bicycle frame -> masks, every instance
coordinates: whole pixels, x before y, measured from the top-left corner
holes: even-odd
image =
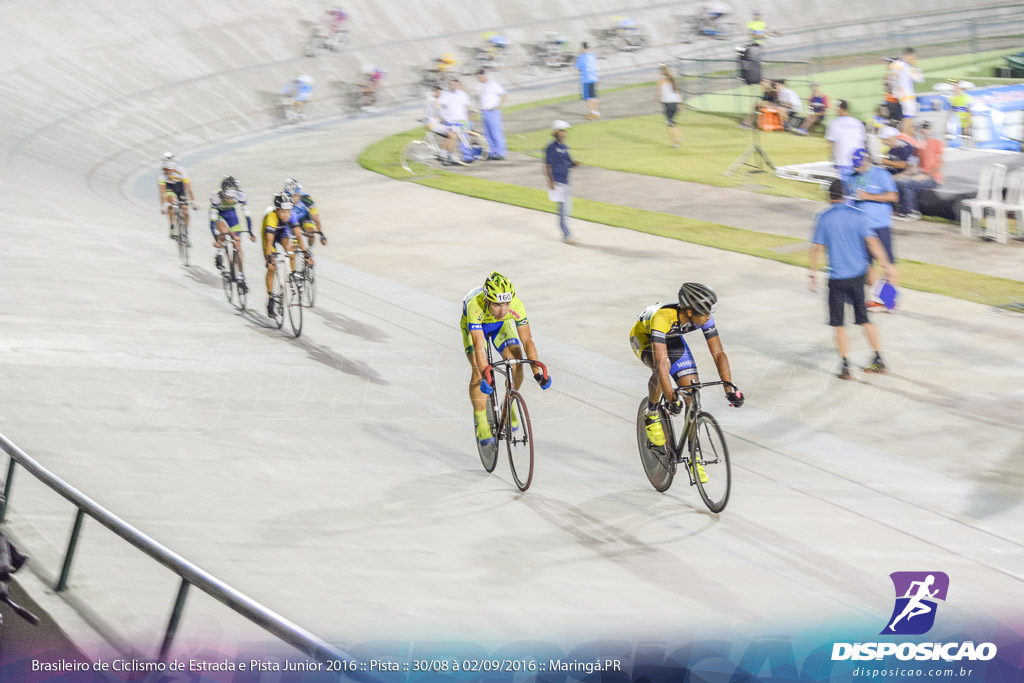
[[[697,383],[677,388],[674,392],[674,398],[678,400],[685,400],[689,397],[689,404],[685,410],[683,427],[677,439],[666,439],[666,445],[672,443],[672,452],[665,454],[670,456],[669,461],[671,468],[675,473],[677,464],[684,464],[691,485],[695,485],[694,473],[689,466],[689,436],[697,417],[701,413],[700,390],[707,387],[716,386],[729,386],[734,392],[738,388],[730,382],[720,381]],[[668,403],[663,395],[660,407],[663,414],[667,417],[671,414],[668,408]],[[674,431],[670,420],[665,421],[671,435]]]
[[[495,364],[492,357],[492,345],[490,341],[485,339],[487,346],[487,355],[488,365],[483,371],[484,377],[491,386],[495,388],[493,373],[496,370],[505,376],[505,389],[502,400],[501,411],[498,411],[497,392],[493,391],[488,397],[490,401],[495,415],[498,421],[498,428],[494,438],[500,439],[505,437],[506,421],[510,394],[514,390],[513,383],[513,369],[520,365],[529,365],[540,369],[544,378],[548,379],[548,372],[546,367],[542,362],[529,359],[503,358]]]

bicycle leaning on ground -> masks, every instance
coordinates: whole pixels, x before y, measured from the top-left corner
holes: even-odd
[[[532,365],[542,373],[544,380],[548,379],[548,370],[542,362],[528,359],[504,358],[495,363],[492,358],[491,345],[488,343],[487,352],[488,365],[482,374],[489,385],[494,386],[493,371],[505,375],[505,390],[499,407],[497,390],[487,396],[487,417],[495,440],[487,445],[477,444],[481,461],[486,471],[491,473],[495,468],[501,441],[505,441],[513,478],[520,491],[526,491],[532,483],[534,468],[534,444],[530,419],[524,398],[513,386],[513,369],[520,364]]]
[[[297,271],[291,269],[291,259],[297,255],[305,261],[308,257],[308,253],[304,252],[286,251],[275,250],[271,256],[275,261],[275,268],[273,288],[271,293],[274,314],[271,318],[279,329],[283,327],[284,321],[287,315],[293,335],[298,338],[301,334],[303,317],[302,308],[304,281]]]
[[[185,214],[188,210],[188,203],[182,205],[176,196],[169,200],[168,206],[168,210],[171,214],[171,220],[173,228],[173,233],[172,238],[176,241],[180,260],[187,267],[190,263],[190,251],[191,245],[188,233],[188,222]]]
[[[648,402],[647,396],[641,402],[637,418],[637,437],[641,460],[648,479],[657,492],[665,492],[671,485],[680,464],[687,472],[691,486],[695,485],[706,506],[713,512],[721,512],[728,502],[731,486],[731,472],[728,450],[722,430],[713,416],[701,408],[700,389],[723,384],[733,391],[739,391],[731,382],[716,381],[689,385],[675,390],[675,400],[687,399],[689,404],[685,412],[683,427],[676,440],[668,404],[663,396],[658,407],[666,439],[665,446],[654,446],[647,437],[645,418]],[[705,481],[695,472],[694,463],[702,466],[706,474]]]
[[[436,170],[442,166],[446,157],[444,149],[438,142],[439,135],[428,130],[422,139],[409,141],[403,148],[400,155],[400,162],[403,169],[415,175]],[[467,130],[461,122],[452,124],[451,134],[457,135],[458,149],[452,162],[464,166],[470,166],[487,159],[490,151],[486,138],[476,131]]]

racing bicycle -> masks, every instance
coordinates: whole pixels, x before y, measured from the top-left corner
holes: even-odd
[[[242,261],[241,252],[236,246],[235,241],[236,235],[230,234],[221,236],[221,245],[218,250],[220,257],[220,271],[226,299],[241,311],[246,309],[248,289],[242,269]]]
[[[520,491],[526,491],[532,483],[534,468],[534,444],[530,419],[524,398],[513,386],[513,369],[520,365],[530,365],[540,370],[544,377],[548,379],[548,372],[544,363],[527,359],[502,359],[496,363],[492,360],[491,343],[487,344],[488,365],[484,370],[484,378],[495,390],[487,398],[487,417],[495,440],[486,446],[477,442],[480,459],[486,471],[491,473],[495,468],[501,441],[505,442],[513,478]],[[505,376],[505,387],[500,407],[493,375],[494,370]]]
[[[188,233],[188,224],[186,218],[186,213],[188,210],[188,203],[182,205],[178,197],[175,196],[169,200],[168,209],[171,214],[173,237],[177,244],[179,257],[183,265],[187,266],[190,265],[190,251],[191,245]]]
[[[300,290],[302,295],[301,300],[304,306],[311,308],[314,306],[316,295],[316,277],[314,265],[304,258],[295,270],[296,277],[300,280]],[[309,231],[304,229],[307,242],[312,253],[312,246],[315,236],[319,234],[321,243],[326,245],[326,236],[318,230]]]
[[[648,479],[656,491],[663,492],[670,488],[680,464],[688,475],[690,486],[696,485],[701,498],[712,512],[719,513],[727,506],[731,487],[731,472],[728,450],[723,432],[713,416],[701,408],[700,389],[721,384],[737,392],[737,387],[730,382],[716,381],[693,384],[676,390],[674,395],[677,400],[689,399],[690,403],[683,419],[683,427],[677,438],[665,397],[659,402],[658,409],[666,441],[664,446],[654,446],[647,437],[645,420],[648,398],[642,399],[637,416],[637,437],[641,460]],[[707,481],[703,483],[694,471],[693,463],[699,463],[705,469]]]
[[[417,175],[435,171],[443,165],[446,157],[445,151],[439,140],[443,137],[428,130],[422,139],[409,141],[403,148],[400,155],[401,166],[408,172]],[[458,144],[453,163],[465,166],[471,166],[487,159],[490,151],[486,138],[478,132],[466,129],[462,122],[451,124],[452,133],[457,136]]]
[[[298,254],[304,261],[308,256],[308,252],[280,251],[275,250],[271,256],[275,261],[275,268],[274,281],[271,298],[274,303],[274,314],[272,318],[278,329],[282,328],[287,315],[293,335],[298,338],[301,334],[303,318],[302,307],[303,289],[304,281],[296,271],[291,270],[290,258]]]

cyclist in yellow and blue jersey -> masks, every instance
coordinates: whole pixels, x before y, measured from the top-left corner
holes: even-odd
[[[240,234],[243,230],[241,219],[245,220],[245,229],[249,234],[251,242],[256,240],[255,236],[252,231],[252,223],[246,198],[239,185],[238,181],[232,176],[228,175],[223,178],[220,190],[213,193],[210,199],[210,228],[214,238],[214,246],[218,251],[215,257],[215,266],[219,269],[225,268],[226,264],[222,263],[222,258],[219,250],[222,244],[223,237],[229,236],[233,239],[237,250],[241,250]],[[240,262],[240,271],[242,267]]]
[[[684,339],[684,335],[701,329],[713,357],[720,377],[725,382],[732,382],[730,366],[712,314],[717,305],[717,296],[711,288],[698,283],[684,283],[680,289],[677,304],[653,304],[640,313],[630,332],[630,343],[636,355],[652,372],[648,383],[649,395],[645,421],[648,440],[655,446],[664,446],[666,441],[657,407],[662,395],[673,398],[676,384],[680,388],[699,382],[698,372],[694,358]],[[740,407],[744,401],[743,395],[725,385],[726,398],[733,407]],[[677,415],[683,411],[684,401],[671,400],[669,404],[670,413]],[[706,475],[698,462],[697,473],[702,482],[706,482]]]
[[[280,244],[285,251],[292,251],[291,241],[294,236],[308,263],[313,264],[313,259],[310,254],[299,223],[293,219],[295,205],[287,194],[282,192],[274,195],[272,206],[267,207],[262,220],[261,230],[263,247],[267,270],[265,282],[268,296],[268,317],[274,317],[272,292],[276,262],[273,256],[276,245]],[[291,271],[295,269],[294,255],[289,257]]]
[[[292,218],[304,231],[306,240],[311,248],[315,240],[315,232],[320,232],[320,244],[327,245],[327,236],[323,233],[322,224],[316,204],[310,195],[306,193],[296,179],[292,178],[285,181],[283,188],[283,192],[290,197],[294,206]]]
[[[464,299],[460,324],[465,354],[473,369],[468,391],[473,405],[478,441],[483,445],[494,443],[494,436],[487,418],[485,394],[492,394],[494,389],[482,375],[488,364],[486,346],[489,342],[504,358],[522,359],[525,347],[526,358],[539,362],[539,357],[531,332],[525,309],[520,299],[515,296],[515,289],[511,281],[495,271],[488,276],[483,285],[470,291]],[[517,391],[523,382],[523,365],[514,367],[513,378]],[[552,380],[537,371],[533,376],[543,390],[549,388]],[[513,412],[510,418],[513,431],[518,429],[518,416]]]
[[[174,238],[174,231],[173,218],[168,208],[172,198],[177,197],[180,206],[186,207],[190,200],[193,210],[197,208],[196,202],[186,170],[180,164],[176,156],[170,152],[166,152],[163,156],[161,170],[158,179],[158,186],[161,203],[161,212],[168,215],[170,227],[170,238]],[[187,210],[182,212],[186,227],[189,222],[189,213]]]

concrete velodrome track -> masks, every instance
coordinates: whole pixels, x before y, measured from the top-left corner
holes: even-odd
[[[348,643],[380,639],[459,639],[498,644],[520,639],[575,641],[592,637],[670,637],[713,625],[766,633],[780,624],[862,621],[878,629],[891,610],[890,571],[932,569],[948,572],[957,593],[949,611],[1001,616],[1024,603],[1021,321],[962,301],[908,291],[903,314],[878,321],[893,375],[851,384],[832,379],[835,357],[821,297],[806,291],[804,272],[788,266],[598,225],[579,224],[580,246],[561,245],[552,216],[392,181],[359,168],[354,159],[367,144],[411,125],[411,112],[237,136],[209,146],[179,147],[202,201],[225,172],[239,176],[258,213],[286,176],[298,177],[318,201],[331,242],[317,251],[321,295],[298,341],[268,325],[255,246],[247,243],[251,311],[241,315],[224,302],[201,215],[195,217],[193,267],[181,267],[157,213],[153,169],[139,165],[176,140],[159,138],[158,124],[193,125],[165,112],[182,104],[208,126],[218,93],[177,99],[171,89],[114,101],[108,110],[54,94],[65,118],[17,112],[4,147],[10,202],[0,228],[10,249],[1,271],[6,304],[0,309],[0,429],[48,468],[138,528],[250,596],[320,636]],[[726,425],[734,462],[733,498],[722,516],[709,515],[695,492],[679,484],[664,495],[650,489],[637,458],[633,419],[647,376],[627,345],[632,316],[655,300],[669,300],[682,280],[705,281],[720,292],[719,327],[747,405],[734,411],[713,393],[705,403]],[[548,392],[526,386],[538,446],[535,485],[518,495],[503,461],[492,476],[482,471],[474,446],[457,322],[461,297],[493,268],[513,277],[555,382]],[[167,617],[177,580],[105,531],[87,524],[71,585],[70,597],[94,628],[141,648],[151,647]],[[73,510],[27,477],[17,478],[11,527],[46,574],[56,568]],[[206,597],[192,597],[179,645],[230,648],[261,633]],[[152,142],[135,147],[114,122],[134,107]],[[698,342],[698,362],[710,378],[711,360]],[[863,339],[853,336],[857,361],[868,361]],[[115,78],[115,63],[86,69]],[[114,37],[97,37],[116,55]],[[158,18],[139,15],[151,31]]]

